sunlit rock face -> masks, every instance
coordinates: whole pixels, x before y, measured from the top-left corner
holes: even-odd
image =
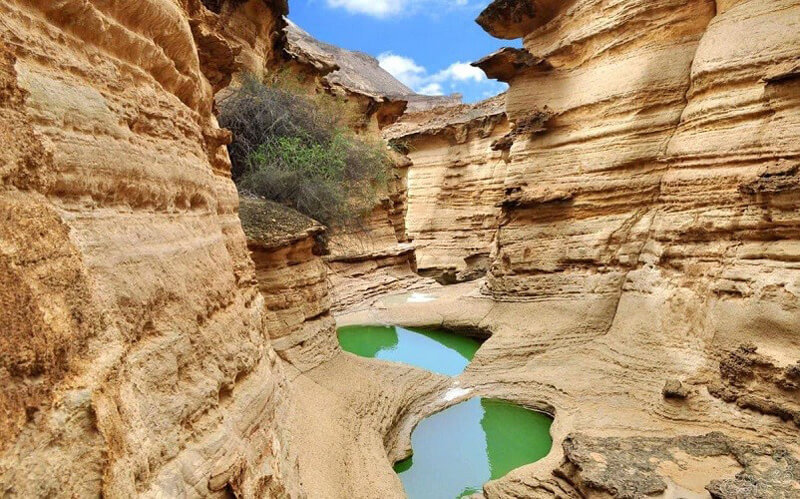
[[[333,227],[329,230],[326,247],[329,254],[325,257],[333,290],[332,311],[337,312],[356,305],[368,306],[374,297],[391,292],[407,291],[430,285],[432,281],[420,278],[415,272],[414,248],[407,244],[406,219],[407,183],[405,167],[406,157],[388,150],[393,167],[389,168],[387,186],[378,191],[373,209],[352,227]],[[284,58],[271,66],[272,74],[291,74],[309,94],[327,94],[341,102],[343,123],[366,140],[380,143],[381,131],[393,123],[408,109],[424,109],[439,104],[460,101],[458,97],[438,97],[417,95],[381,67],[376,59],[364,53],[340,48],[316,39],[289,21],[283,31],[285,37]]]
[[[606,1],[578,0],[523,36],[527,55],[507,50],[479,63],[493,75],[510,82],[506,108],[511,130],[501,215],[485,292],[499,301],[529,301],[531,307],[563,306],[559,318],[546,328],[554,330],[580,316],[595,301],[611,304],[594,322],[603,336],[581,348],[550,349],[525,367],[533,379],[573,393],[585,412],[591,398],[624,391],[636,399],[620,404],[664,425],[666,411],[661,400],[635,393],[657,393],[664,385],[666,372],[694,382],[700,394],[689,406],[708,396],[708,409],[695,408],[680,415],[682,423],[697,422],[708,428],[745,428],[732,419],[768,414],[777,427],[745,438],[781,441],[796,431],[796,365],[800,352],[797,324],[800,320],[800,160],[800,82],[798,69],[800,5],[791,1]],[[596,488],[619,491],[608,459],[598,459],[604,479],[586,463],[574,463],[565,439],[566,465],[561,471],[578,490],[589,480]],[[772,486],[784,491],[794,488],[797,449],[793,447],[788,481],[762,482],[764,498]],[[513,349],[498,347],[497,360],[539,343],[541,336],[520,336]],[[725,484],[706,483],[704,488],[721,497],[731,497],[740,477]],[[583,326],[561,340],[583,342],[590,328]],[[587,442],[588,452],[602,455],[603,442]],[[591,422],[576,423],[570,433],[593,426]],[[531,131],[515,132],[533,121],[536,125]],[[583,375],[592,385],[578,387]],[[701,465],[709,477],[713,466]]]
[[[0,3],[0,135],[5,145],[0,156],[0,318],[4,328],[0,348],[0,491],[22,497],[132,497],[139,494],[176,497],[228,493],[260,497],[297,491],[293,461],[277,429],[284,416],[282,366],[270,346],[264,309],[237,214],[238,200],[224,146],[230,137],[218,128],[211,109],[214,89],[224,84],[237,49],[213,34],[213,14],[196,1],[146,0],[136,2],[11,0]]]
[[[547,109],[552,115],[542,131],[518,135],[511,149],[506,181],[505,222],[498,233],[496,257],[490,275],[490,288],[495,295],[532,296],[619,293],[625,274],[639,265],[639,257],[649,232],[665,169],[661,157],[682,117],[694,54],[714,13],[713,1],[704,0],[691,2],[663,1],[657,8],[647,2],[631,1],[610,5],[589,1],[582,1],[525,37],[525,49],[547,64],[527,67],[509,79],[507,110],[510,122],[524,122],[531,114]]]
[[[797,406],[800,308],[798,177],[800,6],[790,0],[497,1],[484,25],[500,37],[524,37],[524,50],[502,51],[481,64],[511,86],[500,111],[449,117],[431,127],[417,123],[397,136],[413,142],[388,194],[368,222],[368,238],[351,240],[345,233],[327,264],[319,259],[314,223],[276,242],[250,239],[250,258],[224,146],[229,139],[212,117],[213,97],[240,71],[261,72],[272,65],[280,45],[282,2],[206,0],[62,0],[6,0],[0,4],[0,320],[0,491],[22,497],[301,496],[300,475],[310,496],[392,497],[402,490],[385,457],[401,458],[413,425],[449,391],[449,379],[348,357],[336,347],[331,308],[354,308],[387,291],[416,287],[412,239],[420,268],[440,277],[466,279],[488,270],[486,294],[413,305],[409,298],[384,318],[392,324],[416,306],[417,320],[491,329],[493,334],[461,382],[528,405],[557,408],[556,447],[547,460],[486,485],[487,498],[664,493],[679,476],[720,497],[769,497],[798,490]],[[371,114],[367,130],[375,131],[384,121]],[[327,280],[341,290],[332,299]]]
[[[617,295],[624,291],[649,294],[656,288],[680,287],[697,293],[714,318],[722,341],[727,330],[759,332],[758,317],[770,316],[776,342],[798,344],[789,336],[790,324],[797,319],[798,289],[798,148],[797,27],[800,20],[800,8],[792,2],[726,2],[698,1],[618,2],[612,6],[587,0],[577,3],[525,36],[524,46],[537,62],[503,73],[510,82],[506,111],[512,124],[543,108],[552,114],[541,132],[515,138],[505,180],[506,198],[489,281],[489,290],[495,297],[531,297]],[[744,313],[743,302],[754,308]]]
[[[327,268],[321,256],[322,249],[318,240],[325,232],[325,228],[315,221],[287,207],[270,201],[242,197],[240,204],[240,216],[255,266],[258,285],[265,302],[267,329],[272,339],[272,346],[283,359],[302,371],[310,370],[328,360],[339,350],[335,332],[335,322],[330,312],[332,303]]]
[[[232,47],[235,64],[234,73],[248,73],[258,77],[265,77],[283,58],[283,48],[286,42],[283,30],[286,24],[284,16],[288,13],[288,0],[201,0],[211,15],[205,15],[203,19],[212,38],[222,38]],[[209,51],[209,58],[225,50],[218,48],[214,51]],[[193,19],[193,28],[202,24]],[[201,63],[204,55],[201,51]]]
[[[800,5],[792,1],[744,2],[720,2],[720,13],[712,20],[696,52],[691,74],[691,83],[681,121],[662,156],[667,169],[663,177],[652,232],[653,258],[658,258],[659,268],[677,270],[676,283],[713,298],[707,303],[716,340],[733,349],[739,335],[752,336],[762,352],[776,356],[783,362],[795,361],[800,343],[796,333],[800,310],[800,213],[798,209],[800,198],[800,91],[797,55],[800,51]]]
[[[408,162],[404,166],[407,192],[406,230],[416,249],[417,266],[421,274],[433,277],[445,284],[480,278],[487,272],[492,244],[499,222],[506,170],[506,152],[496,144],[510,131],[504,111],[505,95],[476,104],[442,107],[406,115],[384,132],[384,136],[407,153]]]

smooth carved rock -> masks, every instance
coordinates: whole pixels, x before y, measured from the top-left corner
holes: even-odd
[[[382,68],[374,57],[361,52],[347,50],[319,41],[289,20],[284,30],[286,38],[284,53],[290,62],[282,64],[281,71],[289,70],[297,77],[334,95],[347,97],[348,104],[361,121],[355,128],[369,131],[372,120],[377,125],[371,131],[391,125],[408,109],[424,109],[438,105],[459,104],[461,99],[459,95],[445,96],[425,96],[417,94]]]
[[[495,0],[484,10],[475,21],[495,37],[508,39],[519,38],[531,31],[535,27],[536,19],[539,9],[537,3],[531,0]]]
[[[7,329],[0,341],[0,491],[25,497],[234,495],[244,497],[392,497],[402,492],[389,461],[409,455],[411,431],[423,416],[442,408],[453,381],[416,369],[357,358],[338,350],[331,310],[339,306],[342,321],[430,324],[492,332],[458,383],[469,394],[501,397],[556,414],[551,455],[485,485],[485,497],[621,497],[708,492],[713,497],[796,497],[799,490],[797,392],[800,381],[797,178],[800,128],[797,85],[800,8],[794,0],[496,1],[482,18],[500,36],[524,37],[524,50],[499,54],[497,73],[511,84],[506,96],[476,105],[432,108],[426,98],[407,96],[420,112],[407,114],[389,136],[404,153],[391,188],[367,222],[369,236],[360,242],[347,233],[335,235],[331,258],[321,260],[314,221],[256,210],[260,231],[243,233],[224,146],[230,139],[213,117],[214,94],[242,69],[262,75],[285,58],[284,2],[198,1],[8,0],[0,6],[0,320]],[[373,134],[397,117],[395,107],[377,113],[373,96],[352,94],[360,109],[372,109],[362,128]],[[388,290],[425,289],[439,300],[417,304],[380,298]],[[663,386],[664,378],[705,386],[680,403],[665,403],[658,392],[681,394],[683,385]],[[437,288],[413,273],[418,268],[449,282],[488,274],[486,281]],[[511,139],[512,124],[530,124]],[[340,281],[330,292],[331,268]],[[548,120],[529,119],[547,108]]]
[[[300,495],[300,484],[283,427],[288,416],[286,378],[270,344],[264,301],[255,284],[255,274],[236,211],[238,203],[225,147],[231,135],[219,129],[212,113],[214,92],[229,80],[236,51],[215,23],[214,14],[195,1],[145,0],[136,2],[13,0],[0,2],[0,134],[5,144],[0,157],[0,318],[5,329],[0,344],[0,491],[23,497],[107,497],[210,495],[221,489],[242,496]]]
[[[509,125],[503,110],[503,95],[472,105],[441,107],[418,113],[409,113],[383,132],[394,144],[406,146],[409,163],[404,167],[407,186],[407,208],[405,216],[408,235],[416,244],[416,263],[421,274],[431,277],[444,284],[476,279],[486,274],[490,263],[491,244],[498,226],[506,164],[504,152],[493,150],[493,144],[509,133]]]
[[[468,257],[482,254],[464,250],[474,241],[489,249],[487,281],[444,288],[442,301],[430,306],[389,306],[374,315],[387,322],[412,315],[415,321],[480,325],[494,332],[459,382],[534,405],[545,401],[556,407],[555,441],[580,431],[597,441],[612,432],[621,452],[603,453],[604,441],[584,445],[585,454],[559,478],[552,475],[564,453],[555,449],[548,458],[484,486],[486,497],[641,496],[649,492],[711,494],[715,497],[793,497],[800,488],[796,473],[798,430],[796,424],[800,257],[797,175],[800,95],[797,84],[800,6],[789,0],[569,1],[517,33],[530,57],[509,50],[499,56],[498,72],[510,81],[503,109],[505,131],[487,144],[477,128],[465,134],[478,106],[401,117],[392,139],[408,141],[408,227],[416,244],[419,267],[454,281]],[[508,139],[512,125],[547,107],[550,117],[531,132]],[[682,380],[666,389],[667,395],[692,395],[666,404],[663,398],[666,379]],[[758,350],[740,353],[731,363],[729,353],[748,341]],[[475,219],[492,227],[473,240]],[[595,488],[581,486],[583,475],[597,476]],[[526,62],[547,61],[548,68],[526,67]],[[483,200],[491,198],[497,211],[484,210]],[[700,436],[717,428],[726,438]],[[580,473],[583,463],[597,473]],[[513,2],[495,2],[494,7],[517,5]]]
[[[505,82],[511,81],[514,77],[523,72],[533,70],[546,71],[553,68],[546,60],[534,57],[531,53],[524,49],[511,48],[506,47],[475,62],[471,65],[483,70],[487,77]]]

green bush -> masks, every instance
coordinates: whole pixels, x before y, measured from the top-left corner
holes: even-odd
[[[240,88],[220,103],[220,124],[234,133],[233,143],[229,146],[234,180],[240,191],[256,195],[290,206],[330,227],[355,227],[374,206],[386,185],[391,165],[386,145],[381,141],[359,137],[346,126],[347,113],[343,103],[329,96],[309,96],[285,83],[265,84],[249,76]]]

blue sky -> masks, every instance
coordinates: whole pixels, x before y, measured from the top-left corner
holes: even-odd
[[[384,68],[417,92],[436,95],[440,94],[463,93],[466,103],[481,100],[506,90],[505,84],[486,79],[482,72],[468,65],[502,46],[519,46],[518,42],[494,39],[473,21],[490,0],[290,0],[290,19],[318,39],[347,49],[363,51],[379,59]]]

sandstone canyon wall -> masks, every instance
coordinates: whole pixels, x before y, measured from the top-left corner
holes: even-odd
[[[0,353],[0,492],[13,496],[200,496],[230,493],[259,497],[297,492],[300,485],[280,427],[285,417],[285,378],[269,339],[270,314],[260,296],[237,213],[238,198],[230,177],[225,145],[230,136],[218,128],[212,112],[213,94],[230,76],[235,50],[205,22],[214,16],[196,1],[146,0],[135,2],[10,0],[0,2],[0,130],[4,143],[0,173],[0,322],[4,325]]]
[[[531,112],[547,109],[551,116],[542,131],[517,137],[510,151],[503,216],[489,280],[489,291],[496,297],[619,296],[615,327],[650,329],[656,316],[665,328],[683,328],[712,342],[715,348],[732,348],[747,338],[786,363],[798,350],[798,266],[798,136],[800,132],[797,71],[800,6],[791,1],[702,2],[624,2],[610,6],[590,1],[576,2],[540,21],[525,37],[525,48],[533,58],[510,71],[507,111],[511,123],[524,122]]]
[[[510,82],[506,110],[512,129],[501,216],[485,291],[499,301],[529,301],[546,324],[524,342],[516,337],[515,355],[524,349],[537,357],[523,377],[545,385],[543,398],[554,401],[562,390],[585,402],[603,390],[608,397],[632,398],[618,407],[637,407],[638,428],[659,427],[675,416],[687,427],[728,427],[731,435],[747,428],[738,418],[756,418],[759,434],[740,433],[747,439],[767,439],[792,445],[797,392],[792,372],[800,356],[800,300],[798,172],[800,5],[793,1],[601,1],[543,2],[495,2],[478,21],[499,37],[524,37],[524,52],[505,50],[479,63],[490,74]],[[587,435],[573,435],[563,441],[566,466],[556,473],[583,494],[624,494],[623,480],[601,462],[644,459],[606,453],[626,439],[592,442],[580,458],[573,445]],[[770,497],[788,494],[797,477],[792,457],[779,475],[789,480],[778,486],[749,469],[730,482],[705,487],[717,497]],[[641,393],[650,382],[653,393],[669,376],[690,381],[700,395],[681,411]],[[628,426],[611,424],[602,429],[575,414],[574,429],[595,435]],[[541,481],[536,487],[488,486],[495,494],[532,494],[547,488]],[[561,317],[553,323],[543,307],[561,308]],[[499,340],[491,357],[499,363],[505,354]],[[602,413],[614,412],[613,404],[600,403]],[[780,416],[778,420],[761,420],[760,413]],[[593,388],[576,380],[592,379]]]
[[[547,109],[553,115],[540,133],[518,136],[510,150],[502,226],[498,233],[495,260],[490,277],[490,288],[495,296],[545,296],[561,293],[618,294],[633,271],[666,281],[677,276],[679,286],[695,287],[718,305],[746,302],[776,309],[772,313],[785,330],[797,296],[794,254],[798,250],[796,201],[797,121],[796,71],[798,6],[790,1],[716,3],[709,1],[603,4],[583,0],[562,8],[552,20],[543,19],[525,37],[525,48],[535,59],[510,74],[507,111],[511,123],[523,122],[533,112]],[[750,35],[737,38],[742,29]]]
[[[477,19],[491,34],[503,38],[523,38],[523,49],[506,48],[476,63],[491,77],[509,82],[504,109],[508,122],[504,134],[479,134],[474,126],[461,144],[451,124],[474,123],[474,106],[452,116],[447,109],[403,117],[388,137],[409,142],[408,232],[418,244],[419,268],[465,276],[463,257],[477,246],[467,238],[470,217],[490,206],[473,197],[475,208],[445,200],[478,192],[497,196],[494,232],[477,240],[492,247],[483,300],[471,291],[445,291],[437,303],[376,311],[372,320],[413,325],[435,323],[453,327],[476,327],[493,332],[458,383],[485,395],[498,396],[555,413],[554,449],[546,459],[485,485],[485,497],[587,497],[710,494],[714,497],[792,497],[800,485],[797,440],[797,367],[800,356],[800,270],[798,142],[800,107],[800,5],[794,1],[599,1],[497,0]],[[494,175],[473,173],[495,159],[504,163]],[[440,223],[431,213],[445,213],[447,223]],[[356,314],[351,321],[364,321],[369,316]]]
[[[799,429],[800,219],[800,5],[790,0],[529,0],[495,0],[478,20],[491,34],[524,40],[524,49],[505,49],[477,63],[490,75],[510,83],[509,92],[495,101],[435,110],[417,96],[404,96],[410,112],[385,133],[409,148],[399,160],[395,184],[369,221],[367,237],[342,240],[325,262],[319,256],[317,223],[281,208],[244,199],[241,211],[224,146],[229,139],[213,117],[214,97],[243,71],[264,74],[283,64],[305,72],[324,91],[344,92],[364,115],[363,130],[372,134],[397,117],[396,100],[338,72],[335,50],[285,38],[281,1],[145,0],[129,3],[100,0],[0,0],[0,284],[0,482],[3,496],[80,496],[401,497],[402,488],[390,464],[409,453],[411,430],[422,417],[457,401],[451,393],[498,397],[556,414],[549,457],[485,485],[483,497],[634,497],[691,492],[723,497],[793,497],[800,486]],[[465,373],[454,380],[405,366],[349,356],[337,347],[331,309],[346,323],[434,324],[492,333]],[[482,296],[474,283],[431,288],[432,303],[378,300],[375,307],[352,313],[385,292],[429,285],[414,276],[414,247],[421,270],[448,283],[487,274]]]
[[[325,228],[311,219],[286,207],[264,200],[241,198],[240,215],[256,270],[256,278],[269,315],[267,327],[270,332],[273,347],[282,358],[301,371],[307,371],[330,359],[338,350],[333,317],[330,312],[332,304],[331,291],[328,279],[328,269],[321,257],[322,251],[317,238],[325,232]]]
[[[281,64],[284,58],[283,52],[286,42],[286,37],[283,29],[285,25],[285,16],[288,12],[288,0],[201,0],[207,12],[196,12],[191,22],[196,37],[206,39],[211,50],[200,51],[200,61],[207,76],[213,83],[214,78],[228,80],[238,77],[243,73],[249,73],[260,78],[266,77],[276,65]]]
[[[492,244],[499,225],[506,167],[506,152],[496,145],[509,131],[505,110],[505,95],[473,105],[453,105],[407,113],[396,123],[384,130],[384,137],[407,154],[407,162],[401,165],[406,185],[406,230],[416,249],[417,266],[421,274],[433,277],[444,284],[480,278],[488,271]]]
[[[284,29],[285,35],[284,57],[270,68],[273,74],[290,75],[309,93],[324,93],[340,101],[349,126],[367,140],[381,141],[381,131],[395,122],[408,108],[420,110],[440,104],[451,104],[461,99],[457,97],[437,97],[417,95],[383,69],[375,58],[361,52],[346,50],[317,40],[289,21]],[[414,247],[408,243],[406,228],[406,198],[407,182],[405,167],[406,157],[392,152],[390,158],[397,166],[390,171],[388,185],[380,193],[374,208],[357,227],[330,230],[327,246],[329,253],[326,257],[334,296],[332,307],[336,312],[358,305],[368,306],[372,298],[387,293],[429,286],[432,282],[417,275]]]

